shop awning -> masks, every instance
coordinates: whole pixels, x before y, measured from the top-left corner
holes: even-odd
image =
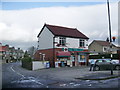
[[[59,51],[61,52],[57,52],[57,57],[70,57],[71,56],[70,52]]]

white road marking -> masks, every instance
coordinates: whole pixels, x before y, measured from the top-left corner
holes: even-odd
[[[11,66],[11,70],[17,74],[23,77],[24,78],[26,77],[20,73],[16,72],[13,68],[13,66]]]
[[[15,72],[15,71],[12,67],[14,66],[12,66],[10,67],[13,72]]]
[[[31,81],[36,83],[40,85],[45,85],[40,82],[34,79],[36,78],[32,77],[32,79],[28,77],[29,78],[27,81],[27,82]],[[27,77],[26,77],[20,73],[16,72],[13,68],[13,65],[10,67],[12,71],[21,76],[23,77],[21,78],[27,78]],[[27,80],[22,79],[24,80],[20,81],[21,82],[25,82]]]

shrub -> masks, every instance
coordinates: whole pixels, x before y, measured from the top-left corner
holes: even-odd
[[[102,59],[103,56],[105,59],[111,58],[111,55],[109,54],[100,54],[98,55],[91,55],[90,54],[89,59]],[[112,60],[113,59],[118,59],[118,54],[113,54]]]
[[[24,57],[22,60],[22,62],[32,62],[32,61],[31,57]]]
[[[27,69],[32,70],[32,61],[33,61],[31,57],[28,57],[30,56],[26,53],[25,52],[24,58],[22,60],[22,67]]]

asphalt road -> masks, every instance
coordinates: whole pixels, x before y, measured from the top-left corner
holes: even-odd
[[[44,69],[33,71],[25,69],[21,67],[21,63],[19,62],[15,62],[17,63],[11,63],[3,64],[2,67],[2,86],[3,90],[5,88],[118,88],[120,86],[119,84],[120,78],[116,78],[105,80],[84,80],[74,79],[76,78],[86,76],[92,76],[105,74],[104,75],[110,74],[110,71],[94,71],[96,72],[91,71],[90,73],[89,68],[89,67],[82,66],[80,67],[70,67],[56,68]],[[114,71],[114,74],[118,74],[118,71]]]

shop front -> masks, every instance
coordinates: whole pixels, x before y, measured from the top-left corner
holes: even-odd
[[[59,67],[70,66],[68,67],[77,66],[87,65],[88,59],[88,52],[84,51],[81,49],[75,49],[71,48],[73,49],[68,49],[68,51],[61,51],[57,52],[57,62],[59,62],[58,65]]]
[[[86,65],[87,59],[87,55],[84,53],[78,53],[78,61],[79,65]]]
[[[69,60],[70,62],[70,56],[71,56],[70,52],[59,51],[58,53],[57,51],[57,62],[59,62],[58,65],[59,67],[63,67],[68,66],[67,62],[68,63]]]

